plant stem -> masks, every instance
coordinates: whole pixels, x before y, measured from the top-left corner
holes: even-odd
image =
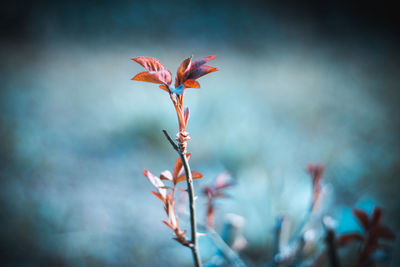
[[[206,225],[206,229],[210,234],[215,244],[216,245],[223,256],[229,263],[229,264],[233,264],[233,266],[240,267],[245,267],[244,263],[239,256],[222,238],[212,227],[207,227]]]
[[[190,166],[187,159],[186,153],[183,153],[179,152],[184,168],[186,175],[187,179],[187,186],[189,198],[190,223],[191,225],[191,238],[193,259],[196,267],[201,267],[202,265],[198,249],[197,240],[197,229],[195,211],[194,191],[192,177],[191,173]]]
[[[280,243],[282,228],[283,220],[283,216],[278,216],[280,217],[276,218],[274,233],[274,237],[273,254],[272,253],[273,258],[271,262],[271,266],[274,267],[279,265],[279,261],[277,257],[279,256],[280,250]]]
[[[174,149],[179,155],[181,159],[187,179],[187,189],[189,197],[190,225],[191,223],[191,242],[192,246],[190,247],[192,251],[194,263],[195,267],[202,267],[202,265],[198,249],[197,240],[197,229],[195,211],[194,190],[192,180],[192,176],[190,166],[185,152],[183,154],[179,147],[182,147],[177,145],[171,138],[166,130],[162,130],[167,139],[170,143]]]
[[[327,244],[327,249],[329,258],[330,266],[333,267],[340,267],[340,264],[337,253],[336,244],[335,245],[336,239],[334,230],[330,229],[328,229],[327,232],[326,240],[325,240]]]

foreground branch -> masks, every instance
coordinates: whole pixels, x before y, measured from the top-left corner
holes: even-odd
[[[194,263],[196,267],[201,267],[202,265],[198,249],[197,238],[197,229],[195,212],[194,191],[191,172],[186,153],[182,153],[178,145],[173,141],[165,129],[163,132],[167,139],[171,144],[173,148],[177,151],[181,159],[187,179],[186,178],[187,184],[187,190],[189,198],[190,226],[191,224],[191,247]]]

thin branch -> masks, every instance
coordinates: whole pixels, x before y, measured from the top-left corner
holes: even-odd
[[[218,250],[222,253],[222,255],[227,261],[235,264],[235,266],[240,267],[244,267],[246,266],[243,261],[240,257],[238,253],[229,246],[224,240],[215,230],[213,227],[206,226],[206,225],[202,223],[198,223],[199,228],[204,231],[208,232]],[[185,213],[181,213],[181,215],[188,219],[189,215],[189,214]]]
[[[162,130],[165,136],[170,143],[174,149],[175,150],[179,153],[181,152],[179,152],[179,148],[178,146],[171,138],[166,130]]]
[[[187,190],[189,197],[190,224],[191,226],[191,242],[192,246],[190,247],[192,251],[193,257],[194,262],[196,267],[201,267],[202,265],[198,249],[197,240],[197,230],[195,213],[194,192],[191,172],[186,153],[182,153],[177,144],[171,138],[166,130],[163,130],[164,135],[170,143],[176,152],[177,151],[181,159],[187,179],[186,178],[187,184]]]
[[[182,153],[178,150],[177,150],[181,158],[183,164],[187,179],[186,178],[189,198],[190,223],[191,225],[191,242],[193,246],[191,249],[192,249],[193,259],[196,267],[201,267],[202,265],[198,249],[197,240],[197,227],[196,222],[195,209],[194,192],[191,172],[187,157],[185,153]]]
[[[271,262],[271,266],[274,267],[279,265],[278,256],[280,252],[280,241],[282,228],[283,220],[283,216],[280,216],[276,218],[276,220],[274,230],[274,237],[273,254],[273,258]]]
[[[340,267],[340,264],[337,253],[336,240],[335,234],[334,230],[330,229],[327,229],[327,233],[325,241],[326,241],[327,245],[327,250],[329,258],[330,266],[333,267]]]
[[[215,244],[218,248],[227,261],[231,262],[235,266],[240,267],[244,267],[246,266],[239,256],[221,237],[212,227],[205,227],[205,228],[210,234]]]

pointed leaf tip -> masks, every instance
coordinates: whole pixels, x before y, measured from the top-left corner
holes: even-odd
[[[380,238],[384,239],[393,240],[395,239],[395,234],[387,227],[380,225],[378,225],[375,231],[376,231],[376,233],[379,237]]]
[[[143,66],[146,70],[151,71],[157,71],[164,70],[165,68],[163,64],[158,60],[154,58],[150,57],[138,57],[130,59],[132,60]]]
[[[200,172],[194,171],[191,172],[192,175],[192,179],[199,179],[203,177],[203,176]],[[183,174],[181,175],[176,179],[177,183],[183,181],[185,181],[187,179],[186,174]]]
[[[368,214],[364,211],[363,210],[354,208],[352,211],[354,215],[357,219],[364,230],[367,230],[369,227],[369,221]]]
[[[206,66],[208,65],[203,65],[195,69],[192,69],[189,74],[187,78],[195,80],[203,76],[212,72],[214,72],[218,70],[216,67]]]
[[[168,180],[173,181],[173,177],[171,172],[168,170],[163,171],[160,175],[160,179],[164,180]]]
[[[162,197],[164,200],[167,196],[167,190],[163,188],[164,186],[164,185],[160,178],[156,176],[149,171],[145,169],[144,170],[144,175],[149,181],[157,190],[158,192]]]
[[[159,71],[153,71],[147,72],[149,71],[142,72],[138,74],[130,80],[133,80],[147,82],[159,84],[170,84],[172,80],[172,76],[169,70],[161,70]]]
[[[187,80],[184,82],[184,86],[188,88],[200,88],[200,84],[197,81],[193,80]]]
[[[216,56],[214,55],[210,56],[206,56],[198,59],[194,61],[191,67],[192,70],[196,69],[205,64],[211,60],[215,59]]]

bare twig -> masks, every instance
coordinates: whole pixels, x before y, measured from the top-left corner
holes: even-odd
[[[216,232],[214,228],[201,223],[197,223],[198,227],[203,231],[207,231],[210,235],[210,236],[218,250],[219,250],[224,258],[229,262],[233,264],[237,267],[244,267],[246,266],[242,259],[240,258],[239,254],[228,245],[220,235]],[[190,217],[188,213],[185,212],[180,214],[180,215],[185,217],[186,218]]]
[[[232,264],[237,267],[245,267],[244,263],[236,252],[229,246],[213,228],[205,226],[205,228],[210,234],[215,244],[226,260]]]
[[[177,144],[173,141],[166,130],[162,130],[162,131],[167,139],[170,143],[174,149],[175,150],[179,153],[179,149]]]
[[[195,209],[194,192],[191,172],[189,163],[188,162],[187,158],[186,153],[181,153],[181,151],[177,150],[181,158],[183,164],[187,179],[186,178],[189,198],[189,209],[190,215],[191,235],[192,251],[193,257],[195,264],[196,267],[201,267],[202,265],[198,249],[197,240],[197,227],[196,222]]]
[[[191,227],[191,242],[192,246],[190,246],[193,256],[194,262],[196,267],[201,267],[202,265],[198,249],[197,240],[197,229],[195,212],[194,191],[191,172],[186,153],[184,153],[180,150],[181,145],[177,145],[172,139],[166,130],[163,130],[163,133],[174,149],[176,151],[177,151],[181,159],[187,179],[186,178],[187,184],[187,190],[189,198],[190,223]]]

